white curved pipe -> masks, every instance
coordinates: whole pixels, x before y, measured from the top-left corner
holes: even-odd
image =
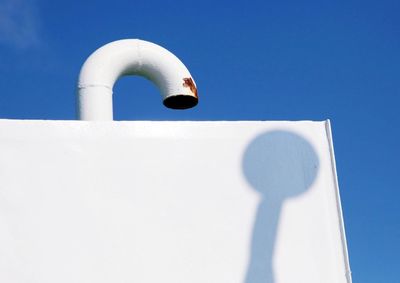
[[[192,107],[196,105],[198,101],[196,85],[188,70],[180,60],[167,50],[155,44],[146,41],[135,39],[126,39],[112,42],[103,46],[90,55],[82,67],[79,78],[78,88],[79,120],[113,120],[112,91],[114,84],[121,76],[128,75],[138,75],[143,76],[155,83],[161,91],[164,105],[170,108],[177,109],[184,109]]]

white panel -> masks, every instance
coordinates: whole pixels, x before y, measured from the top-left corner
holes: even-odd
[[[0,120],[0,282],[15,283],[125,282],[208,283],[332,283],[351,282],[346,277],[348,265],[333,161],[325,122],[88,122],[66,121],[22,121]]]

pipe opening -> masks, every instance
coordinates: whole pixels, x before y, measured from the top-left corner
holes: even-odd
[[[181,110],[186,109],[192,108],[198,104],[198,98],[193,96],[183,95],[176,95],[167,97],[163,102],[164,106],[168,107],[168,108]]]

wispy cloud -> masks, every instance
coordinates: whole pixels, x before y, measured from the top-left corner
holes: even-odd
[[[34,0],[0,0],[0,44],[6,44],[13,47],[23,49],[40,45],[39,26],[39,20],[37,10],[35,6]]]

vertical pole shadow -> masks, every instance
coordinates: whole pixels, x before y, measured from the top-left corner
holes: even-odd
[[[274,249],[282,204],[286,199],[297,196],[308,190],[314,181],[318,172],[319,162],[318,157],[311,144],[303,138],[296,134],[286,131],[270,131],[257,136],[248,146],[245,151],[242,162],[242,168],[245,176],[248,182],[261,196],[261,201],[257,210],[256,217],[254,222],[250,255],[246,277],[244,283],[275,283],[273,265]]]

